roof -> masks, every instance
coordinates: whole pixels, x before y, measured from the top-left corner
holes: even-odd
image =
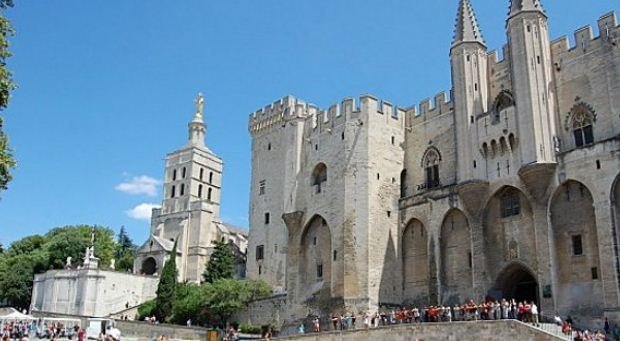
[[[461,43],[468,42],[476,42],[485,45],[485,43],[472,6],[470,0],[460,0],[457,15],[454,34],[454,37],[452,45],[453,47]]]
[[[511,0],[510,7],[509,17],[510,17],[524,11],[536,11],[540,12],[544,14],[544,9],[542,5],[540,0]]]
[[[247,238],[248,234],[248,230],[234,225],[222,222],[215,222],[216,226],[224,233],[229,234],[233,234],[240,235],[246,238]]]

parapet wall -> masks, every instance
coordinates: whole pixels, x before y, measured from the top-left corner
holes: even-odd
[[[395,341],[412,340],[478,341],[483,340],[534,340],[539,341],[564,340],[558,336],[537,329],[515,320],[500,320],[496,321],[457,322],[445,323],[421,323],[352,331],[300,335],[283,338],[279,338],[275,340],[306,341],[347,341],[370,340]]]
[[[413,106],[407,109],[407,127],[412,127],[426,121],[431,120],[444,114],[453,112],[454,108],[454,105],[451,93],[443,91],[435,95],[433,99],[424,99],[419,105]]]
[[[404,126],[404,121],[406,114],[406,110],[395,105],[388,101],[379,99],[371,95],[363,95],[357,99],[352,97],[344,98],[341,102],[333,104],[324,109],[291,96],[285,97],[249,115],[249,130],[251,134],[258,134],[267,130],[280,127],[289,119],[296,118],[300,118],[309,120],[311,129],[321,132],[344,123],[352,118],[359,116],[360,113],[373,113],[382,114],[391,119],[385,122],[399,126]]]
[[[551,50],[556,62],[556,68],[561,68],[563,60],[581,57],[591,51],[599,48],[605,45],[616,47],[620,45],[620,26],[618,26],[617,18],[615,12],[610,12],[600,17],[597,22],[599,35],[594,37],[592,25],[587,25],[579,29],[574,32],[574,45],[571,46],[568,36],[563,36],[551,42]]]

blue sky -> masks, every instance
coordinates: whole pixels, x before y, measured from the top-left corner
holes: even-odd
[[[324,107],[345,97],[371,93],[401,106],[409,106],[450,88],[449,52],[458,0],[425,1],[395,0],[311,0],[283,1],[273,0],[171,1],[105,0],[16,1],[16,7],[7,12],[18,34],[12,39],[13,56],[8,63],[20,88],[14,92],[9,109],[3,113],[19,165],[8,190],[0,194],[0,241],[5,245],[26,235],[45,232],[55,226],[83,223],[105,225],[118,231],[123,224],[138,244],[147,237],[149,222],[128,216],[131,209],[160,202],[164,155],[185,143],[187,122],[191,119],[195,94],[202,90],[206,98],[207,145],[225,160],[222,217],[230,223],[247,226],[250,167],[250,138],[246,128],[249,113],[289,93]],[[598,16],[620,7],[617,0],[545,0],[553,39],[589,24],[595,26]],[[499,49],[505,42],[505,19],[509,0],[472,0],[489,49]]]

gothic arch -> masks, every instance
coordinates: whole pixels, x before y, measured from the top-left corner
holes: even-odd
[[[429,263],[428,234],[424,225],[421,221],[414,218],[409,221],[403,232],[401,242],[402,247],[403,281],[403,297],[405,302],[420,304],[427,304],[429,295],[429,282],[430,278]]]
[[[578,101],[570,110],[565,116],[564,127],[567,132],[573,127],[573,123],[577,115],[583,115],[592,120],[592,122],[596,122],[596,116],[597,118],[596,112],[593,107],[589,104],[583,101]]]
[[[321,193],[322,189],[327,181],[328,171],[326,164],[320,161],[314,168],[311,175],[311,185],[315,187],[316,193]]]
[[[431,146],[427,148],[423,154],[420,165],[424,169],[427,165],[427,161],[434,158],[437,162],[441,162],[442,161],[442,157],[440,152],[438,148],[434,146]]]
[[[486,264],[490,277],[495,278],[504,267],[509,263],[517,260],[530,265],[536,264],[537,260],[533,212],[529,199],[525,193],[516,187],[506,185],[500,188],[490,197],[486,204],[483,216],[484,251]]]
[[[520,261],[516,260],[508,263],[499,273],[496,278],[493,292],[496,294],[495,300],[504,298],[517,300],[518,302],[525,301],[529,302],[534,301],[540,306],[539,284],[535,272],[526,264]]]
[[[332,259],[331,234],[330,229],[325,219],[319,215],[314,215],[307,223],[303,230],[300,241],[300,249],[299,276],[300,286],[299,295],[309,295],[301,298],[304,300],[308,299],[319,290],[325,288],[330,288],[331,284],[331,271]]]
[[[515,105],[515,102],[512,93],[508,90],[502,90],[496,97],[493,103],[492,107],[495,114],[496,115],[497,115],[502,111],[506,109]]]
[[[465,301],[470,296],[473,289],[472,274],[472,265],[473,260],[471,242],[471,231],[468,219],[464,213],[457,209],[452,209],[446,213],[441,226],[440,239],[440,265],[441,303],[445,305],[450,305]]]
[[[582,309],[590,311],[595,310],[603,306],[603,289],[600,277],[600,266],[597,229],[593,198],[591,192],[583,183],[573,180],[568,180],[555,190],[550,206],[550,214],[555,260],[555,268],[557,283],[555,297],[558,309],[563,314],[577,313]]]

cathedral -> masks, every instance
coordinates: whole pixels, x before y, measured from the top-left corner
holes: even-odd
[[[171,257],[176,242],[176,260],[180,281],[200,282],[216,241],[227,242],[232,245],[238,262],[235,270],[238,278],[245,277],[245,255],[247,247],[247,232],[232,225],[222,222],[220,218],[220,198],[222,186],[223,160],[205,145],[206,126],[203,120],[204,97],[200,93],[196,100],[196,109],[193,119],[188,125],[188,139],[185,145],[166,156],[162,206],[152,210],[150,237],[138,250],[134,265],[134,273],[146,275],[159,275],[166,261]]]
[[[512,298],[538,302],[543,315],[567,314],[584,323],[607,316],[617,321],[620,316],[620,153],[620,29],[614,12],[599,17],[597,37],[589,25],[574,32],[574,46],[566,36],[550,41],[547,15],[540,0],[511,0],[505,26],[507,42],[500,53],[487,48],[470,0],[459,0],[450,57],[452,88],[407,109],[369,95],[347,99],[323,109],[289,95],[249,115],[249,128],[252,139],[252,172],[247,277],[269,281],[285,298],[289,319],[301,319],[310,312],[374,311],[384,306],[454,304],[470,300]]]

